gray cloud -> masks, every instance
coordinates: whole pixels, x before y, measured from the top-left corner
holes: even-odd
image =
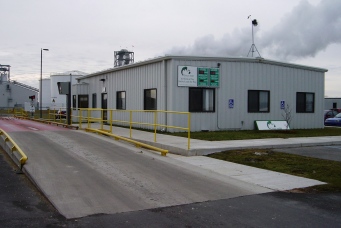
[[[174,47],[165,53],[170,54],[189,55],[218,56],[237,56],[243,53],[247,52],[250,47],[245,44],[250,43],[250,29],[243,28],[245,29],[235,29],[230,36],[230,34],[226,34],[219,40],[215,39],[215,38],[212,34],[196,39],[193,45],[186,47]]]
[[[335,43],[341,43],[341,15],[340,11],[341,7],[341,0],[325,0],[320,2],[317,6],[313,6],[306,1],[301,1],[298,6],[295,7],[291,13],[283,17],[280,23],[274,28],[263,35],[261,41],[261,47],[265,48],[271,55],[277,56],[282,59],[306,57],[313,57],[320,51],[325,50],[328,45]]]
[[[295,59],[307,57],[313,57],[319,52],[326,49],[330,44],[337,43],[341,43],[341,13],[340,15],[341,4],[341,0],[323,0],[318,5],[314,6],[307,1],[303,0],[289,13],[282,18],[279,24],[268,31],[260,33],[259,26],[255,27],[255,43],[262,57],[279,59],[284,60],[291,59]],[[251,45],[251,28],[244,28],[242,29],[236,29],[230,34],[226,34],[220,39],[215,39],[214,35],[209,35],[196,39],[193,45],[186,47],[175,47],[165,52],[168,54],[194,55],[215,56],[247,56]]]

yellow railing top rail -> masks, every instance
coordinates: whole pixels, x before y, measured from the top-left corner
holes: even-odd
[[[187,143],[188,144],[187,149],[190,150],[190,133],[191,113],[189,112],[172,111],[160,110],[129,110],[113,109],[91,108],[72,108],[74,111],[72,117],[74,118],[78,118],[79,129],[82,129],[82,123],[87,122],[87,128],[90,129],[91,127],[91,122],[100,122],[102,130],[105,122],[109,124],[110,128],[109,132],[112,132],[112,127],[114,123],[121,123],[128,124],[129,130],[130,138],[132,138],[132,131],[133,125],[146,125],[150,126],[154,128],[154,142],[156,142],[157,134],[157,128],[161,128],[160,127],[184,130],[188,132]],[[183,114],[187,115],[187,127],[176,126],[158,123],[158,117],[160,113],[173,114]],[[133,114],[135,113],[147,113],[148,115],[153,114],[154,116],[153,120],[147,120],[146,122],[136,121],[132,120],[134,119]],[[123,117],[118,117],[121,119],[113,119],[113,112],[117,112],[130,113],[130,115]],[[95,116],[91,115],[97,111],[101,111],[101,117]],[[106,116],[104,118],[104,111],[106,112]]]
[[[21,170],[24,164],[25,164],[28,159],[28,157],[26,155],[21,149],[15,142],[4,130],[0,128],[0,135],[5,135],[5,141],[10,141],[12,144],[13,145],[11,149],[12,152],[17,151],[18,151],[21,156],[21,159],[19,160],[20,164],[20,168]]]
[[[93,108],[72,108],[75,110],[85,111],[89,110],[94,111],[101,111],[103,110],[107,111],[111,111],[128,112],[156,112],[167,113],[184,114],[189,114],[190,112],[175,111],[159,110],[132,110],[116,109],[109,109]]]

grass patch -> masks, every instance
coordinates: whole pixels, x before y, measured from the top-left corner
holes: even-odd
[[[255,139],[274,138],[282,138],[305,137],[328,136],[341,136],[341,128],[328,127],[323,129],[300,129],[294,130],[264,131],[251,130],[235,131],[222,131],[200,132],[191,132],[191,138],[196,139],[212,141],[233,140]],[[180,132],[178,133],[168,133],[171,135],[183,137],[187,137],[188,136],[186,132]]]
[[[304,190],[306,192],[341,192],[341,162],[336,161],[332,161],[284,153],[279,152],[275,152],[269,149],[247,149],[243,150],[238,150],[228,151],[207,155],[209,157],[255,167],[274,171],[298,176],[318,180],[329,184],[310,187]]]

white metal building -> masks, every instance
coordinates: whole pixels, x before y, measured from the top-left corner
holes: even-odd
[[[325,98],[325,110],[336,108],[341,108],[341,98]]]
[[[25,102],[27,102],[31,104],[35,107],[37,107],[38,92],[39,90],[38,89],[19,82],[12,80],[10,80],[9,75],[9,73],[5,72],[7,73],[0,73],[0,108],[8,108],[19,107],[24,108],[25,106]],[[33,96],[36,98],[33,101],[28,97]]]
[[[73,107],[92,107],[114,109],[139,110],[162,110],[191,112],[191,131],[212,130],[243,130],[255,128],[254,120],[283,120],[283,108],[288,105],[292,111],[292,119],[290,127],[294,129],[323,128],[324,92],[324,75],[327,70],[319,68],[280,62],[258,58],[235,58],[213,57],[183,56],[166,56],[98,72],[77,78],[79,83],[73,86]],[[166,124],[177,126],[187,124],[173,115],[166,114],[158,119]]]
[[[57,88],[57,82],[70,82],[71,80],[71,84],[76,84],[76,78],[81,76],[85,76],[87,74],[85,73],[80,71],[72,70],[74,71],[69,71],[58,73],[52,73],[50,74],[50,78],[44,78],[42,81],[42,105],[43,109],[47,109],[47,108],[59,110],[60,108],[65,109],[66,107],[66,96],[64,95],[60,95]],[[39,82],[40,84],[40,79]]]

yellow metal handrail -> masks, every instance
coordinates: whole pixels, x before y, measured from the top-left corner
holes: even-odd
[[[136,147],[141,147],[153,150],[160,152],[162,156],[166,156],[166,155],[168,152],[168,150],[163,149],[159,148],[143,143],[130,139],[120,136],[100,130],[86,128],[85,130],[88,131],[95,132],[106,135],[110,136],[117,140],[122,140],[135,144]]]
[[[5,142],[10,141],[13,146],[11,148],[12,155],[16,150],[21,155],[21,159],[19,161],[20,165],[20,169],[21,171],[24,164],[25,164],[28,159],[28,158],[24,152],[21,149],[14,141],[5,131],[0,128],[0,136],[3,135],[5,136],[4,140]]]
[[[78,119],[79,128],[82,128],[82,123],[85,122],[87,123],[87,129],[91,128],[91,123],[95,122],[99,122],[101,124],[101,128],[103,131],[103,125],[105,122],[109,124],[110,128],[109,132],[112,133],[112,128],[113,124],[118,123],[129,125],[129,130],[130,138],[132,138],[132,131],[133,125],[145,125],[153,127],[154,135],[154,142],[156,142],[157,128],[169,128],[183,130],[188,132],[188,151],[190,148],[190,127],[191,119],[190,112],[165,111],[163,110],[121,110],[111,109],[89,108],[80,108],[78,109],[74,108],[74,110],[78,110],[77,115],[72,115],[72,119]],[[187,115],[187,127],[169,125],[163,124],[158,123],[157,115],[160,113],[165,113],[183,115]],[[133,113],[140,113],[138,112],[149,113],[154,113],[153,122],[141,122],[133,120]],[[118,113],[120,112],[129,113],[129,120],[120,120],[114,118],[114,113]],[[100,113],[99,117],[94,117],[93,113],[97,111],[102,113]],[[109,117],[109,118],[105,119],[104,116],[105,111]]]
[[[55,109],[50,109],[48,113],[49,119],[50,120],[55,122],[59,122],[59,123],[63,122],[62,120],[63,118],[65,123],[66,122],[67,114],[58,113],[58,110]],[[62,111],[60,108],[59,110]],[[63,111],[65,111],[64,109]]]

